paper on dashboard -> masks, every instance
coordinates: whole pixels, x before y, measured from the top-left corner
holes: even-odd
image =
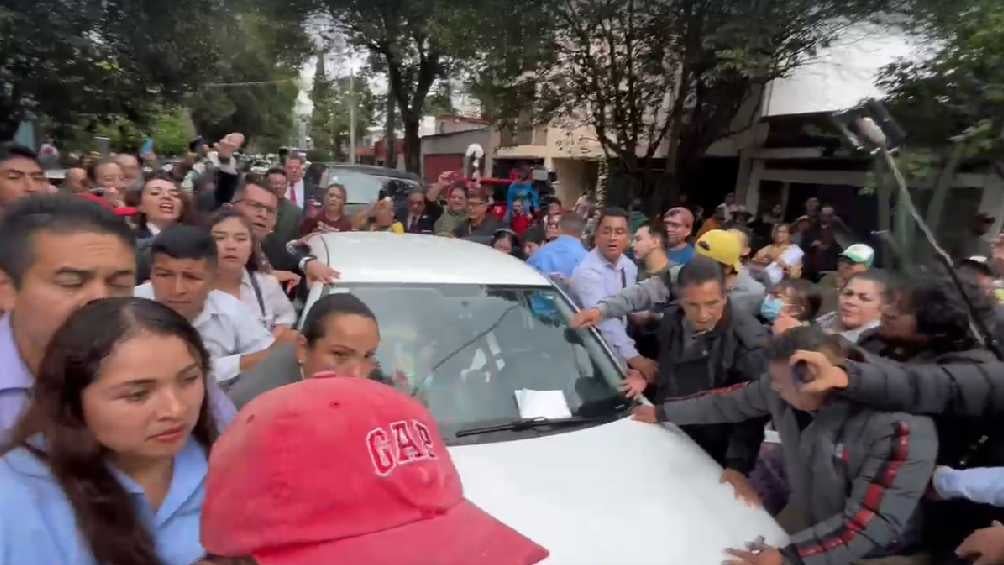
[[[568,418],[572,416],[563,391],[557,390],[540,391],[527,389],[518,389],[514,393],[521,418]]]

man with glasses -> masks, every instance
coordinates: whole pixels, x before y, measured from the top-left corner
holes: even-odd
[[[243,186],[239,188],[234,198],[234,207],[243,214],[252,226],[253,235],[260,246],[265,239],[275,228],[279,203],[277,195],[269,189],[266,181],[257,175],[248,175]],[[284,251],[292,256],[297,272],[305,274],[309,282],[319,281],[332,284],[338,277],[338,273],[309,254],[301,246],[292,245],[273,249],[273,254],[265,256],[273,266],[286,263],[287,257],[275,254]],[[280,271],[275,273],[280,282],[294,281],[284,272]]]
[[[49,183],[34,151],[26,147],[13,144],[0,145],[0,211],[18,199],[36,193],[44,193],[49,191]]]
[[[468,219],[454,230],[454,237],[465,239],[486,245],[491,245],[495,232],[503,227],[495,217],[487,215],[490,202],[490,195],[482,189],[475,189],[470,192],[467,199]]]

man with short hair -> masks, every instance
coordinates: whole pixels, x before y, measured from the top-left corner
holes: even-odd
[[[0,148],[0,211],[17,200],[28,195],[47,192],[49,183],[34,151],[22,146],[11,144],[2,144]]]
[[[251,369],[269,354],[277,340],[264,329],[251,310],[237,299],[227,293],[213,289],[218,266],[217,244],[207,229],[177,224],[161,232],[154,240],[151,246],[152,267],[150,281],[135,288],[135,296],[155,300],[170,307],[188,320],[199,333],[212,359],[212,374],[219,383],[226,383],[238,377],[241,372]],[[278,334],[279,341],[294,342],[297,333],[283,327]]]
[[[682,207],[676,207],[668,210],[663,217],[663,221],[667,235],[668,258],[675,265],[686,265],[697,253],[688,240],[692,232],[694,221],[693,213],[689,209]]]
[[[142,190],[143,184],[143,174],[141,165],[136,156],[128,153],[115,154],[114,160],[120,167],[124,178],[124,182],[126,190]]]
[[[133,232],[119,217],[97,205],[70,195],[41,195],[23,199],[6,210],[0,228],[0,303],[6,313],[0,320],[0,436],[6,435],[17,422],[30,399],[32,388],[47,346],[55,332],[75,310],[95,299],[132,296],[136,278],[136,262]],[[214,415],[221,427],[230,421],[236,412],[233,405],[214,383],[209,389]]]
[[[407,198],[407,211],[402,221],[406,233],[419,234],[433,234],[435,224],[442,212],[438,205],[422,189],[416,188],[409,192]]]
[[[638,375],[629,375],[626,388],[630,397],[638,395],[651,385],[655,386],[654,401],[659,404],[670,398],[688,396],[715,388],[740,384],[758,378],[766,369],[763,348],[767,336],[766,331],[753,316],[736,308],[727,295],[724,270],[716,261],[706,257],[697,257],[681,269],[677,281],[679,301],[665,309],[659,331],[659,378],[644,378]],[[685,431],[713,458],[728,470],[722,479],[738,481],[753,468],[762,438],[763,422],[740,426],[725,425],[684,427]]]
[[[666,251],[667,234],[664,227],[657,223],[644,223],[636,231],[632,246],[635,258],[643,263],[644,269],[639,272],[638,278],[639,282],[651,277],[663,274],[670,269],[671,264]]]
[[[286,245],[291,241],[299,238],[303,215],[300,209],[286,197],[288,182],[285,170],[280,168],[272,168],[265,174],[267,187],[277,198],[277,212],[275,224],[271,232],[262,240],[262,248],[275,269],[287,271],[296,271],[297,265],[286,250]]]
[[[79,194],[87,192],[90,189],[86,169],[79,167],[71,167],[66,170],[66,175],[62,184],[63,191],[73,194]]]
[[[523,253],[530,265],[533,266],[531,260],[534,256],[542,247],[544,243],[544,231],[542,227],[538,225],[530,228],[525,235],[523,242]],[[585,250],[583,247],[581,255],[585,255]],[[581,240],[578,245],[581,247]]]
[[[447,206],[443,213],[434,225],[434,231],[436,235],[449,237],[453,237],[454,231],[467,220],[467,190],[461,183],[455,183],[447,189]]]
[[[571,290],[583,308],[593,308],[609,297],[636,283],[638,270],[636,265],[626,257],[625,252],[629,244],[628,225],[628,212],[618,208],[608,208],[601,216],[597,226],[594,249],[587,253],[572,273],[570,284]],[[648,378],[654,378],[657,369],[654,361],[639,354],[632,339],[628,336],[626,318],[606,320],[598,325],[600,331],[615,353],[627,366],[641,372]],[[541,254],[546,250],[546,246],[537,255]]]
[[[284,196],[300,210],[309,209],[309,202],[316,198],[314,187],[309,187],[305,185],[304,176],[306,164],[306,159],[301,153],[291,152],[288,156],[284,164],[288,185]]]
[[[490,245],[496,231],[503,227],[496,218],[488,214],[488,208],[490,204],[490,195],[484,189],[475,189],[467,197],[467,221],[457,227],[453,233],[455,237],[465,239],[486,245]]]
[[[883,562],[882,558],[900,553],[921,541],[917,511],[934,469],[938,449],[936,429],[930,418],[898,412],[883,412],[848,402],[836,394],[810,392],[790,359],[799,350],[822,351],[831,362],[841,365],[847,357],[839,341],[812,327],[797,327],[773,339],[768,346],[769,376],[684,399],[669,399],[660,405],[635,408],[634,418],[646,422],[672,422],[683,426],[736,424],[769,415],[780,435],[785,470],[791,493],[784,524],[792,537],[784,548],[761,546],[751,549],[729,551],[735,563],[780,565],[787,562],[808,565]],[[919,563],[928,561],[903,557],[896,563]]]
[[[275,228],[279,199],[274,192],[266,188],[267,182],[257,175],[248,175],[244,183],[234,196],[234,207],[243,214],[252,226],[253,233],[257,241],[263,242]],[[280,247],[276,246],[264,249],[266,257],[274,270],[280,274],[280,282],[291,280],[289,273],[304,274],[309,282],[318,281],[330,283],[338,279],[338,273],[329,266],[322,263],[300,246],[294,240]]]
[[[566,280],[571,278],[573,273],[588,253],[582,244],[581,237],[585,222],[582,218],[575,214],[565,214],[559,222],[559,234],[557,238],[541,246],[529,257],[528,264],[546,276],[552,276],[557,275]],[[546,237],[544,229],[539,226],[529,231],[535,232],[542,242]]]

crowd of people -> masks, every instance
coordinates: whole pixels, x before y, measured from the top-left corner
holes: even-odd
[[[377,231],[468,239],[520,259],[561,286],[580,307],[570,326],[596,326],[627,373],[622,388],[639,422],[675,422],[724,469],[722,477],[746,503],[766,508],[791,535],[789,545],[774,548],[755,542],[728,552],[732,564],[1004,563],[1004,458],[996,425],[1004,399],[1004,367],[994,353],[994,336],[1004,331],[997,294],[1004,246],[990,245],[986,255],[957,262],[957,280],[938,270],[896,277],[875,267],[876,250],[853,237],[832,207],[810,198],[803,216],[786,223],[778,205],[757,220],[732,195],[708,217],[681,202],[651,222],[619,208],[595,209],[585,196],[571,207],[541,193],[523,170],[500,197],[452,172],[409,194],[402,206],[385,198],[350,216],[345,185],[318,186],[306,181],[304,157],[295,154],[263,175],[240,172],[235,156],[244,137],[231,133],[213,147],[193,141],[191,163],[168,174],[147,172],[131,154],[97,160],[52,188],[32,150],[7,144],[0,152],[0,487],[0,563],[227,564],[267,563],[530,564],[546,558],[547,551],[464,500],[458,476],[431,414],[378,370],[379,324],[369,307],[352,294],[335,293],[318,300],[299,325],[298,306],[309,283],[337,281],[339,273],[310,254],[302,239],[318,232]],[[335,478],[352,489],[327,488]],[[317,427],[319,417],[342,424]],[[264,379],[242,378],[252,369]]]

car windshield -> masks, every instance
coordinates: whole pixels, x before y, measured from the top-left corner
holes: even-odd
[[[377,201],[385,182],[379,177],[344,169],[331,168],[326,170],[321,185],[326,186],[336,182],[346,187],[347,197],[347,203],[355,204],[371,203]]]
[[[517,390],[548,391],[551,398],[563,398],[571,416],[615,418],[626,403],[616,390],[622,375],[592,331],[568,329],[567,322],[573,311],[566,299],[555,289],[469,285],[349,285],[332,286],[328,292],[353,292],[376,313],[382,337],[378,355],[381,377],[425,403],[435,417],[448,444],[500,441],[568,430],[510,431],[456,438],[457,430],[497,424],[524,417],[516,402]]]

